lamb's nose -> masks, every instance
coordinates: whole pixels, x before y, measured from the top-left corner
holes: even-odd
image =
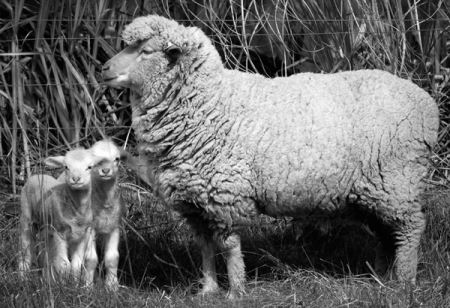
[[[104,174],[108,174],[110,170],[110,168],[103,168],[102,171]]]
[[[72,176],[72,180],[74,183],[78,183],[79,182],[81,177],[79,176],[74,176],[73,178]]]

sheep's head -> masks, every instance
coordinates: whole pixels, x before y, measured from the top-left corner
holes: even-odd
[[[219,63],[223,67],[217,52],[209,40],[200,29],[193,27],[185,27],[172,20],[157,16],[151,15],[134,19],[132,23],[127,26],[122,34],[123,39],[129,46],[107,62],[102,68],[102,77],[107,85],[116,88],[129,88],[142,95],[152,91],[161,91],[165,90],[152,85],[158,80],[166,79],[169,83],[177,74],[171,70],[178,65],[180,71],[187,75],[192,69],[192,64],[198,65],[211,52],[216,53]]]
[[[116,179],[119,171],[119,164],[122,158],[123,154],[120,150],[112,140],[107,139],[96,142],[90,149],[91,153],[97,156],[104,158],[103,162],[96,167],[93,171],[94,177],[103,181],[114,180]]]
[[[102,164],[105,158],[94,155],[87,150],[83,149],[75,149],[67,152],[65,156],[61,156],[49,157],[45,159],[46,165],[54,167],[63,167],[65,171],[65,182],[72,190],[88,190],[91,186],[91,170],[98,165]]]

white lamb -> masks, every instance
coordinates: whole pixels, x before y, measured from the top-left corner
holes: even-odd
[[[125,206],[118,185],[118,180],[119,164],[121,157],[121,153],[118,147],[110,140],[101,140],[94,144],[90,150],[94,155],[106,158],[103,163],[94,169],[93,176],[93,181],[92,208],[94,215],[94,221],[93,225],[95,232],[103,235],[103,239],[105,250],[104,261],[107,272],[106,273],[105,283],[109,288],[114,289],[118,287],[117,272],[119,257],[119,253],[118,249],[120,237],[120,231],[122,218],[125,212]]]
[[[93,218],[91,206],[91,170],[105,159],[97,156],[84,149],[77,149],[67,152],[65,156],[49,157],[44,161],[49,166],[65,168],[64,184],[50,176],[41,174],[31,176],[23,187],[21,195],[20,240],[21,253],[19,257],[18,266],[22,276],[31,266],[35,258],[35,241],[37,228],[46,235],[48,246],[46,247],[49,267],[45,266],[49,273],[67,274],[72,273],[75,279],[80,278],[84,266],[84,282],[86,286],[93,282],[93,277],[96,261],[89,258],[90,252],[95,249],[91,229]]]
[[[119,253],[118,249],[120,237],[121,220],[125,212],[125,205],[119,190],[118,181],[119,163],[123,155],[128,155],[126,151],[120,150],[112,140],[107,139],[96,142],[89,150],[93,155],[104,158],[102,162],[93,169],[92,176],[92,197],[91,195],[93,217],[92,228],[92,236],[95,241],[97,233],[103,235],[103,242],[105,250],[104,257],[104,261],[106,269],[106,277],[105,282],[107,287],[115,290],[118,286],[117,273],[119,258]],[[90,260],[95,263],[95,268],[98,263],[98,256],[95,249],[90,252]],[[59,181],[64,181],[64,171],[58,178]]]

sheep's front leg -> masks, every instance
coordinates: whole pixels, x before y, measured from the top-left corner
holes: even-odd
[[[89,228],[86,234],[87,238],[86,239],[87,244],[86,245],[86,250],[84,260],[84,282],[86,286],[93,284],[95,271],[98,263],[98,256],[96,250],[96,238],[95,240],[96,235],[95,231]]]
[[[104,239],[105,255],[104,259],[106,270],[107,268],[105,283],[108,288],[115,290],[118,288],[118,283],[117,272],[119,260],[119,253],[118,249],[120,237],[120,228],[115,228],[111,233],[105,235]]]
[[[86,286],[93,283],[94,274],[96,267],[98,263],[98,259],[95,247],[95,231],[89,228],[88,228],[83,236],[79,242],[75,243],[71,249],[71,271],[73,275],[76,280],[83,278],[84,282]],[[82,276],[82,271],[84,268],[83,277]]]
[[[241,249],[241,243],[239,235],[235,233],[232,233],[223,240],[218,242],[220,248],[223,252],[226,259],[227,268],[230,290],[227,296],[230,300],[236,298],[244,293],[245,275],[245,266]]]
[[[21,250],[18,261],[18,266],[20,277],[24,277],[26,271],[29,271],[35,257],[35,236],[33,232],[32,227],[30,223],[21,221],[20,244]]]
[[[54,270],[57,275],[63,276],[65,279],[70,267],[70,263],[69,259],[68,254],[69,247],[67,242],[63,235],[55,231],[44,230],[49,233],[46,233],[48,257],[51,269],[49,272],[46,266],[46,262],[44,262],[44,267],[48,275],[52,275],[53,279],[55,279],[54,274]]]
[[[215,261],[215,250],[214,243],[210,237],[200,234],[195,237],[196,243],[200,246],[202,255],[203,284],[202,289],[199,293],[199,295],[204,295],[218,291],[219,287],[218,287],[216,270]]]

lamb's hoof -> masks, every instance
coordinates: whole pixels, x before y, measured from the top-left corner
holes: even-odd
[[[235,289],[231,290],[227,293],[226,298],[228,300],[235,300],[242,299],[245,293],[245,291],[243,290],[242,290]]]
[[[106,289],[109,291],[113,292],[117,292],[118,291],[120,286],[119,287],[119,283],[116,277],[112,279],[106,279],[105,284]]]
[[[119,285],[118,283],[113,283],[115,284],[108,284],[106,285],[106,289],[111,292],[116,292],[118,291],[120,286]]]
[[[210,296],[217,293],[219,290],[218,286],[212,286],[208,287],[203,287],[197,294],[197,296],[201,297],[205,297]]]

